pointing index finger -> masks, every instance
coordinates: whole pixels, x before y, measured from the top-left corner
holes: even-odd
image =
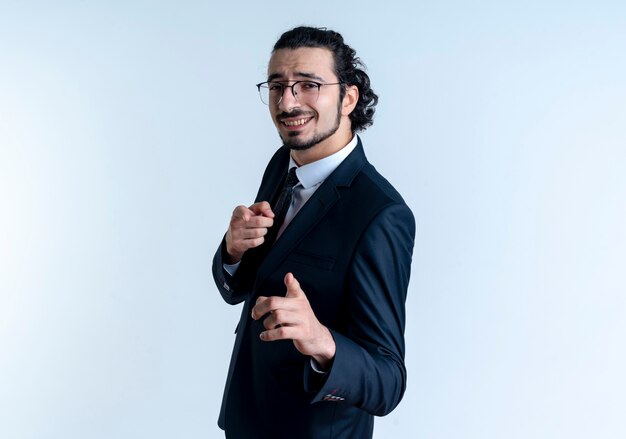
[[[268,201],[261,201],[250,206],[249,209],[257,215],[262,215],[271,218],[275,217],[274,216],[274,214]]]
[[[241,219],[245,221],[247,221],[250,219],[252,212],[246,207],[242,205],[235,207],[233,214],[232,213],[233,218]]]

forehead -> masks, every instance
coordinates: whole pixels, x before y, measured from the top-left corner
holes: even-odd
[[[327,80],[334,78],[334,61],[332,52],[324,48],[316,48],[305,47],[294,49],[278,49],[271,56],[268,67],[268,78],[275,79],[289,79],[297,77],[311,77],[308,75],[315,75],[322,79]]]

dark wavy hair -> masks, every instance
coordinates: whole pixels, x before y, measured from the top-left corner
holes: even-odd
[[[334,70],[339,82],[343,84],[340,94],[340,101],[344,98],[347,86],[356,85],[359,91],[359,97],[356,107],[349,116],[351,121],[352,132],[362,131],[373,124],[373,118],[378,101],[378,97],[371,88],[369,76],[364,72],[365,66],[356,55],[356,51],[346,44],[341,34],[325,28],[318,28],[301,26],[290,30],[282,34],[273,47],[273,52],[280,49],[295,49],[303,47],[322,48],[330,50],[334,56]]]

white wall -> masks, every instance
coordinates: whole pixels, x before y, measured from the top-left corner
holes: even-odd
[[[235,204],[251,202],[266,162],[279,140],[253,85],[262,80],[272,44],[283,31],[302,23],[339,30],[367,64],[374,87],[381,97],[375,125],[362,136],[370,160],[396,185],[416,214],[418,229],[408,307],[407,348],[409,387],[401,406],[376,424],[376,438],[625,438],[626,232],[626,6],[622,1],[406,2],[319,1],[305,4],[117,1],[1,1],[0,6],[0,438],[220,438],[216,421],[239,309],[222,303],[210,276],[210,261]]]

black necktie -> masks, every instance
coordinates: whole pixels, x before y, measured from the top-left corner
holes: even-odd
[[[274,242],[283,223],[293,197],[294,187],[299,181],[295,171],[296,171],[296,167],[292,167],[289,171],[283,185],[278,199],[272,209],[275,215],[273,226],[269,229],[265,239],[266,245],[271,246]]]

